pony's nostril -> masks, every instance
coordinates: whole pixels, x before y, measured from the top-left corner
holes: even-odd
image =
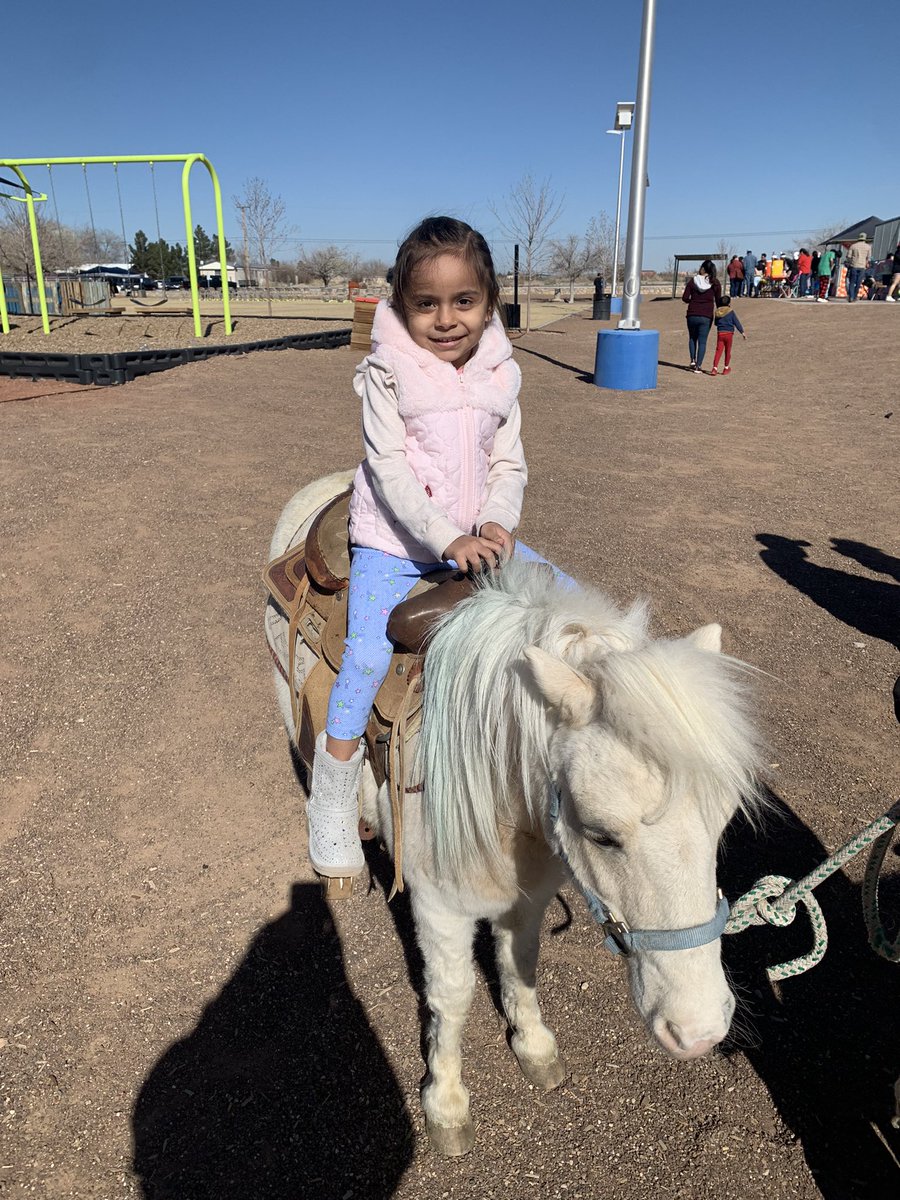
[[[665,1047],[671,1052],[682,1058],[692,1058],[699,1057],[711,1050],[722,1039],[714,1034],[707,1033],[697,1036],[685,1030],[676,1023],[669,1021],[664,1025],[664,1035],[661,1039]]]
[[[685,1050],[686,1048],[683,1037],[682,1031],[680,1026],[673,1022],[667,1021],[665,1025],[666,1032],[673,1043],[677,1046],[679,1050]]]

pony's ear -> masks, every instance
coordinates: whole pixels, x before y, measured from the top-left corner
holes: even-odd
[[[721,654],[722,640],[722,627],[716,623],[711,623],[699,628],[687,635],[685,640],[702,650]]]
[[[525,655],[535,682],[541,694],[550,706],[558,710],[563,721],[571,726],[580,727],[587,723],[593,710],[596,694],[593,686],[587,678],[559,658],[551,655],[537,647],[532,646],[525,649]]]

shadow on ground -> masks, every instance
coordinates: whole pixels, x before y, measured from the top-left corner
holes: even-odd
[[[517,344],[516,348],[517,352],[527,354],[556,366],[558,366],[574,374],[578,377],[579,382],[590,383],[594,382],[593,375],[584,371],[583,369],[564,362],[560,360],[521,345]]]
[[[815,889],[828,925],[829,946],[823,961],[808,972],[770,986],[765,968],[807,952],[814,942],[804,909],[789,928],[757,927],[723,939],[723,957],[740,1004],[728,1053],[743,1052],[767,1087],[784,1123],[802,1143],[807,1163],[825,1200],[882,1200],[900,1194],[900,1135],[889,1125],[893,1110],[893,1082],[900,1071],[900,966],[881,959],[869,948],[863,921],[860,888],[841,871]],[[800,878],[829,855],[815,834],[780,802],[776,814],[760,834],[739,820],[729,836],[718,880],[728,896],[738,897],[766,873]],[[900,879],[895,871],[882,885],[882,904],[888,914],[900,911]]]
[[[194,1032],[165,1052],[143,1085],[134,1109],[134,1167],[147,1200],[298,1200],[302,1197],[391,1197],[412,1158],[413,1129],[398,1083],[358,1001],[348,987],[339,940],[318,884],[295,885],[290,910],[261,931],[220,995],[208,1006]]]
[[[757,533],[756,538],[763,546],[759,556],[769,568],[840,621],[867,636],[882,639],[900,650],[900,583],[877,580],[810,562],[806,552],[811,542],[769,533]],[[894,580],[900,579],[900,560],[866,544],[839,538],[831,538],[832,546],[837,553],[853,559],[868,570],[888,575]]]

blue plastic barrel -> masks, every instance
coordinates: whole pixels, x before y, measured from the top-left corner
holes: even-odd
[[[615,390],[653,390],[657,385],[659,346],[659,334],[657,330],[613,330],[602,330],[598,333],[595,363],[594,382],[597,386]]]

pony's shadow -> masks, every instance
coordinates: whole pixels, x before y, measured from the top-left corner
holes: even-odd
[[[740,1003],[727,1053],[743,1052],[768,1089],[783,1122],[802,1143],[806,1159],[825,1200],[880,1200],[900,1193],[900,1137],[890,1126],[893,1109],[893,1082],[900,1070],[900,967],[877,957],[867,944],[859,887],[840,871],[815,889],[828,925],[829,945],[823,961],[806,973],[770,986],[765,968],[805,953],[813,946],[813,935],[802,907],[793,925],[782,930],[766,925],[723,938],[723,959]],[[765,874],[780,873],[798,880],[829,855],[816,835],[776,798],[777,811],[762,832],[756,832],[741,818],[727,840],[718,879],[729,897],[738,897]],[[900,908],[900,878],[896,873],[882,882],[882,906],[889,914]]]
[[[256,935],[242,962],[192,1032],[163,1053],[142,1087],[134,1108],[134,1166],[146,1200],[295,1200],[302,1197],[345,1196],[390,1197],[411,1161],[413,1130],[397,1080],[346,979],[340,943],[319,885],[298,883],[293,889],[290,909]]]
[[[771,570],[843,623],[870,637],[881,639],[900,649],[900,586],[894,582],[875,580],[829,567],[822,567],[809,560],[806,550],[811,545],[807,541],[769,533],[757,533],[756,538],[764,548],[760,552],[760,558]],[[832,537],[832,544],[835,551],[858,562],[868,570],[890,575],[896,580],[900,575],[900,561],[878,549],[858,542]]]

